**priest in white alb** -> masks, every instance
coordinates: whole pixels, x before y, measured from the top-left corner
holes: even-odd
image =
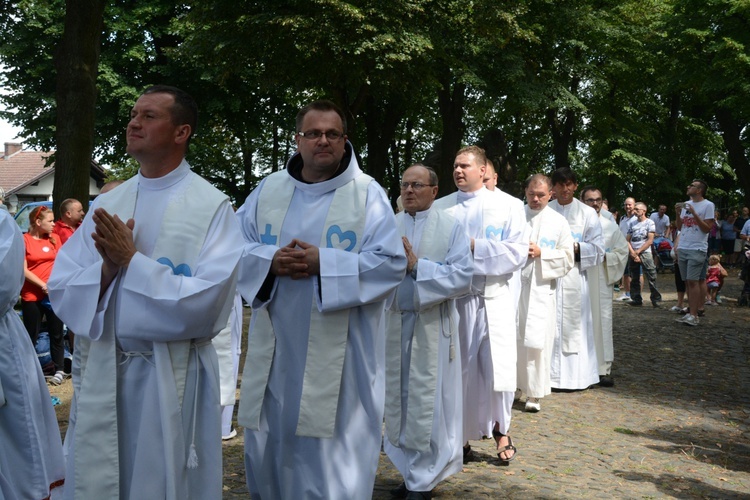
[[[517,303],[508,283],[514,272],[520,270],[528,253],[528,234],[522,201],[499,190],[489,191],[483,184],[487,161],[484,150],[476,146],[469,146],[459,150],[454,161],[454,181],[459,191],[437,200],[433,207],[447,211],[462,223],[470,239],[474,262],[474,272],[470,294],[457,300],[462,367],[464,410],[464,452],[468,460],[471,454],[469,440],[478,440],[490,435],[495,438],[500,463],[506,465],[516,457],[516,449],[510,436],[511,410],[516,386],[516,317]]]
[[[565,217],[570,227],[573,238],[573,247],[576,264],[564,277],[559,279],[557,290],[557,330],[553,346],[550,375],[552,389],[581,390],[599,382],[597,357],[594,340],[592,309],[592,299],[590,294],[588,270],[600,264],[604,256],[604,242],[599,218],[595,210],[576,199],[577,179],[575,174],[568,166],[554,170],[552,175],[553,189],[557,198],[549,203],[550,207]]]
[[[26,330],[14,307],[18,301],[24,280],[24,266],[25,248],[21,231],[0,200],[0,302],[0,499],[28,499],[59,498],[63,490],[65,468],[59,429],[55,410],[51,403],[50,397],[37,354]]]
[[[527,261],[521,272],[521,290],[518,311],[518,389],[527,396],[524,410],[535,413],[541,410],[541,399],[551,393],[550,378],[550,367],[552,348],[556,330],[556,288],[558,279],[566,275],[574,267],[573,240],[567,220],[549,207],[552,184],[550,178],[542,174],[534,174],[526,180],[525,191],[526,201],[525,212],[530,231],[530,238]]]
[[[381,446],[385,391],[385,300],[405,277],[406,259],[392,210],[380,185],[360,170],[351,144],[346,140],[346,121],[343,112],[330,101],[316,101],[299,110],[296,123],[297,152],[283,170],[264,178],[237,213],[245,243],[238,287],[253,309],[242,382],[238,422],[244,427],[246,478],[251,497],[267,499],[304,498],[371,498]]]
[[[473,271],[469,239],[463,227],[449,214],[432,208],[438,189],[438,177],[431,168],[416,163],[404,172],[401,184],[401,196],[404,209],[396,218],[407,258],[407,274],[395,293],[387,315],[389,322],[386,349],[386,398],[384,450],[404,478],[404,482],[393,492],[394,496],[418,496],[422,499],[431,498],[432,490],[439,482],[462,469],[463,426],[460,345],[458,341],[458,316],[454,299],[469,292]]]
[[[211,340],[227,322],[242,245],[239,228],[228,198],[191,170],[184,157],[197,123],[197,107],[191,96],[173,87],[159,85],[148,88],[133,106],[127,128],[127,152],[141,164],[137,175],[94,201],[93,210],[58,254],[49,284],[51,303],[61,318],[76,332],[75,396],[65,445],[68,450],[65,498],[88,499],[113,498],[220,499],[222,492],[221,416],[217,356]]]
[[[604,217],[602,207],[602,193],[597,187],[587,186],[581,190],[581,200],[587,205],[595,209],[599,215],[604,243],[605,251],[603,263],[589,269],[589,283],[592,300],[592,313],[594,336],[599,372],[599,385],[605,387],[613,387],[614,381],[611,372],[614,355],[613,330],[613,308],[614,285],[622,276],[628,261],[629,251],[628,243],[617,224],[611,219]]]

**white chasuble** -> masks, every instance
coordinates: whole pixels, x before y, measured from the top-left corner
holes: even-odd
[[[214,427],[220,433],[220,407],[218,403],[218,369],[215,351],[209,342],[227,321],[229,300],[235,286],[236,264],[240,255],[239,232],[226,196],[191,171],[184,159],[179,167],[161,178],[147,179],[139,175],[96,201],[96,205],[125,221],[133,217],[136,254],[99,299],[101,259],[90,236],[95,224],[87,216],[79,234],[74,234],[58,256],[50,282],[50,299],[61,317],[77,334],[77,351],[80,361],[80,377],[74,377],[76,392],[66,444],[73,456],[68,462],[66,498],[106,498],[113,494],[125,497],[151,495],[172,499],[211,497],[221,486],[221,467],[213,464],[222,447],[213,440]]]
[[[574,198],[569,204],[560,205],[557,200],[551,201],[548,206],[564,216],[569,223],[574,241],[579,245],[580,260],[567,275],[558,280],[557,295],[557,329],[553,345],[550,374],[551,387],[556,388],[577,390],[586,388],[599,381],[592,320],[592,300],[590,295],[588,270],[602,262],[604,251],[604,247],[599,218],[595,210]]]
[[[469,237],[474,239],[474,275],[471,293],[483,297],[492,364],[492,385],[495,392],[516,391],[516,365],[517,355],[516,340],[517,330],[516,325],[517,303],[508,282],[514,272],[520,270],[526,259],[528,248],[528,233],[521,201],[501,191],[489,191],[485,187],[473,193],[456,192],[436,201],[434,206],[451,214],[463,224]],[[478,334],[482,336],[485,332],[473,332]]]
[[[14,308],[18,300],[24,280],[24,264],[25,248],[21,232],[13,219],[0,203],[0,499],[40,499],[49,497],[56,498],[64,488],[63,482],[65,467],[58,423],[37,355],[28,333]]]
[[[578,353],[583,333],[582,319],[582,300],[589,300],[587,294],[582,292],[581,283],[586,279],[585,274],[586,270],[602,262],[604,254],[604,246],[598,217],[595,210],[574,198],[569,204],[562,206],[555,200],[551,201],[548,206],[564,216],[569,224],[574,242],[579,244],[580,261],[560,281],[558,286],[562,300],[558,300],[558,306],[562,311],[562,322],[559,326],[561,333],[563,353]]]
[[[386,434],[391,443],[398,447],[400,435],[404,435],[404,444],[407,448],[423,451],[429,451],[438,377],[439,349],[442,337],[448,338],[450,362],[461,363],[455,356],[455,339],[457,324],[455,306],[449,298],[468,293],[471,280],[471,254],[456,255],[456,248],[466,250],[460,245],[466,243],[467,238],[460,227],[456,230],[457,221],[449,215],[436,210],[430,210],[416,215],[425,215],[423,224],[417,231],[415,218],[401,211],[396,217],[401,235],[408,238],[418,258],[416,281],[408,275],[397,291],[391,308],[386,350]],[[402,384],[406,385],[407,400],[407,414],[404,422],[402,415]],[[410,353],[403,353],[402,337],[409,337]],[[403,355],[410,355],[408,364],[401,363]],[[400,373],[403,365],[410,367],[408,373]]]
[[[323,312],[311,306],[310,325],[297,435],[322,438],[333,438],[349,325],[349,311],[345,309]],[[359,208],[365,206],[368,187],[373,178],[363,174],[336,190],[330,206],[319,245],[323,248],[334,248],[357,254],[362,243],[365,218],[365,211]],[[249,342],[245,366],[251,377],[249,384],[243,384],[243,396],[240,403],[243,426],[257,430],[266,386],[272,363],[274,340],[273,322],[266,308],[259,308],[256,313],[254,333]],[[259,198],[257,214],[258,227],[265,229],[261,237],[267,244],[276,245],[295,190],[295,186],[286,170],[268,176]]]
[[[244,427],[246,478],[251,497],[263,498],[371,498],[381,445],[385,391],[385,300],[403,278],[406,261],[392,210],[381,187],[362,173],[347,142],[348,162],[338,175],[319,183],[305,183],[291,174],[302,169],[302,158],[296,153],[283,173],[293,185],[291,200],[281,193],[285,188],[268,190],[268,176],[251,194],[237,213],[245,243],[238,288],[253,308],[245,369],[241,386],[239,421]],[[271,274],[272,259],[278,250],[295,239],[318,247],[321,274],[299,279]],[[310,400],[311,393],[305,383],[306,376],[325,399],[338,390],[335,408],[322,406],[321,401]],[[351,199],[360,189],[352,185],[360,175],[367,184],[366,199]],[[345,310],[348,329],[339,335],[338,316],[327,313]],[[314,422],[304,422],[302,399],[309,400],[308,410],[315,411]],[[310,351],[313,334],[323,346],[333,345],[329,352]],[[336,364],[340,344],[345,346],[341,371]],[[333,206],[338,191],[350,192],[339,202]],[[363,228],[347,227],[364,216]],[[309,379],[312,369],[322,368],[317,379]],[[300,433],[310,431],[331,437],[311,437]],[[285,215],[267,216],[269,209]],[[353,242],[359,251],[346,251]]]
[[[566,219],[548,207],[535,212],[526,205],[525,212],[531,231],[530,240],[541,248],[541,256],[535,259],[528,259],[521,275],[523,303],[526,307],[519,311],[519,334],[525,348],[543,349],[552,324],[552,333],[555,327],[555,296],[556,280],[566,275],[574,267],[573,240],[569,226]]]
[[[403,477],[407,488],[413,491],[429,491],[446,478],[461,471],[463,463],[463,429],[461,355],[458,337],[458,315],[454,298],[469,293],[473,270],[469,239],[464,229],[455,219],[444,212],[432,208],[412,216],[402,212],[396,216],[401,235],[408,239],[418,260],[415,277],[407,275],[395,293],[388,314],[390,327],[387,334],[386,359],[386,437],[382,448]]]
[[[621,278],[628,260],[629,252],[629,246],[618,225],[609,219],[599,216],[605,245],[605,257],[602,263],[589,270],[590,276],[589,284],[592,300],[593,330],[600,375],[608,374],[608,367],[614,359],[614,353],[612,329],[613,318],[612,314],[613,284]]]

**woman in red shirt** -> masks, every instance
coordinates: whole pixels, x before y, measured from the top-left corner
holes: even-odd
[[[54,227],[53,212],[44,206],[40,206],[31,211],[29,218],[30,224],[28,233],[24,234],[25,252],[24,269],[25,281],[21,291],[21,300],[24,325],[29,333],[32,342],[35,346],[41,328],[42,318],[46,317],[50,342],[51,358],[55,365],[56,373],[50,380],[51,384],[58,385],[64,380],[63,322],[53,313],[47,294],[47,281],[51,274],[57,252],[57,242],[51,235]]]

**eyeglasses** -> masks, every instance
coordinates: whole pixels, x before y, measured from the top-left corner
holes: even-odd
[[[401,190],[407,190],[410,186],[414,191],[418,191],[426,187],[431,187],[435,185],[430,184],[426,184],[419,182],[403,182],[400,184]]]
[[[584,200],[587,204],[602,203],[603,199],[601,198],[588,198]]]
[[[305,132],[300,131],[296,134],[303,138],[311,141],[318,140],[322,137],[325,136],[328,141],[333,142],[342,139],[345,135],[344,133],[332,130],[324,132],[317,130],[313,130]]]

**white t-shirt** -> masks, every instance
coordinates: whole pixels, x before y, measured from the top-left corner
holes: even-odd
[[[622,237],[626,237],[629,233],[630,226],[637,221],[637,218],[634,214],[629,217],[627,215],[623,215],[620,220],[619,225],[620,230],[624,236]]]
[[[703,232],[695,222],[692,214],[683,208],[680,215],[682,222],[682,226],[678,246],[678,250],[696,250],[707,251],[708,232]],[[715,204],[705,199],[699,202],[693,202],[689,200],[685,203],[692,205],[695,212],[703,221],[714,220]]]
[[[743,226],[743,227],[740,232],[740,235],[750,236],[750,218]]]
[[[655,227],[655,236],[663,236],[665,235],[670,224],[670,220],[669,216],[665,214],[660,218],[658,211],[650,214],[650,220],[654,221]]]
[[[646,219],[641,222],[636,221],[631,224],[629,232],[631,247],[636,251],[645,245],[647,241],[649,233],[655,233],[655,225],[653,220],[649,219]],[[650,245],[643,253],[651,253]]]

